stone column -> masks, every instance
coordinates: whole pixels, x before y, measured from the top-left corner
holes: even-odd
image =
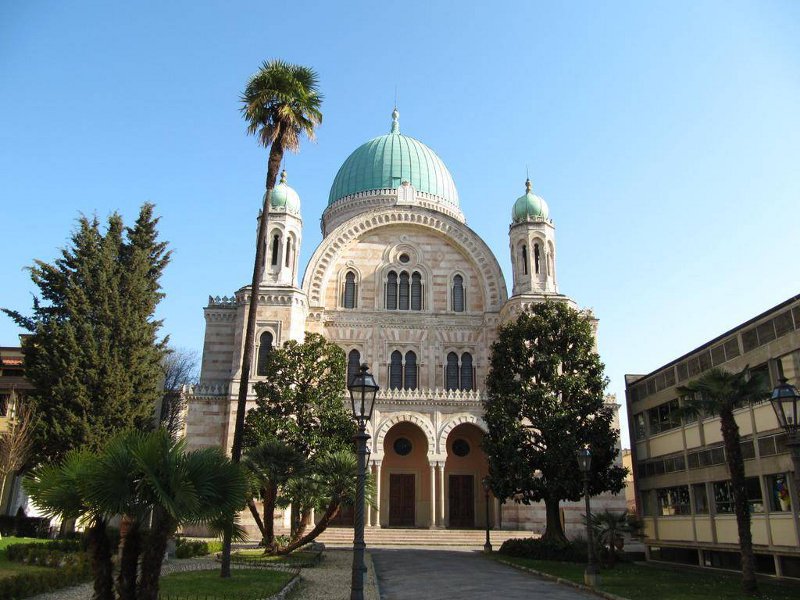
[[[439,506],[439,526],[444,528],[446,524],[445,519],[444,494],[444,480],[445,462],[441,460],[438,464],[439,475],[438,496],[437,502]]]
[[[366,526],[371,528],[372,524],[373,516],[373,510],[371,506],[367,505],[365,512],[366,512]],[[374,461],[369,467],[370,473],[374,476]]]
[[[437,489],[436,482],[436,462],[431,461],[430,464],[430,528],[436,527],[437,523],[436,519],[437,507],[437,497],[436,493]]]
[[[381,504],[381,461],[377,460],[373,462],[375,469],[374,473],[375,479],[376,501],[377,508],[374,523],[375,526],[380,527],[381,516],[380,512]]]

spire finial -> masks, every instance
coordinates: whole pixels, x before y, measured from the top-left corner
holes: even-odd
[[[285,167],[281,172],[280,183],[283,184],[287,184],[286,173]]]
[[[525,185],[526,189],[526,193],[530,193],[532,188],[532,185],[529,176],[526,179]]]
[[[392,112],[392,120],[391,133],[399,133],[399,112],[396,106]]]

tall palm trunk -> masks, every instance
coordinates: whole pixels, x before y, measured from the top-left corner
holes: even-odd
[[[266,534],[265,530],[265,526],[257,507],[254,499],[251,498],[247,500],[247,505],[254,520],[261,534],[262,538],[262,542],[264,542]]]
[[[278,550],[277,554],[281,555],[285,555],[290,553],[296,549],[316,539],[328,526],[331,520],[335,518],[339,511],[341,504],[341,500],[331,500],[323,516],[313,529],[307,534],[294,541],[285,547]]]
[[[264,534],[265,554],[274,552],[275,548],[274,515],[277,500],[278,490],[278,486],[271,483],[262,490],[263,502],[263,512]]]
[[[156,507],[153,512],[153,523],[148,542],[142,555],[141,574],[138,587],[137,600],[158,600],[159,590],[159,582],[163,560],[169,536],[175,531],[177,523],[162,508]]]
[[[720,411],[721,430],[724,442],[730,476],[740,545],[742,573],[742,586],[744,593],[752,595],[756,593],[757,587],[755,575],[749,505],[746,490],[744,464],[741,451],[739,430],[731,408],[725,408]]]
[[[567,539],[561,523],[559,500],[558,498],[545,498],[546,516],[546,527],[542,539],[551,541],[567,543]]]
[[[277,139],[270,147],[266,185],[258,231],[244,344],[241,366],[234,433],[231,451],[231,460],[235,463],[240,463],[241,457],[247,397],[250,381],[250,373],[253,359],[256,321],[260,283],[263,276],[267,241],[269,205],[283,154],[283,147]],[[225,527],[221,563],[221,577],[229,578],[231,574],[230,562],[232,535],[232,527]]]
[[[124,516],[121,525],[121,541],[120,564],[116,587],[119,600],[136,600],[136,589],[138,565],[141,549],[141,534],[139,522]]]
[[[92,570],[94,579],[93,600],[114,600],[113,571],[110,543],[106,533],[106,521],[98,516],[89,530],[88,537],[88,546]]]

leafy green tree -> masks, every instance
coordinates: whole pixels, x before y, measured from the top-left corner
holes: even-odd
[[[495,496],[525,503],[544,501],[547,518],[544,539],[566,541],[559,513],[559,503],[563,500],[576,501],[583,496],[583,481],[575,455],[576,449],[588,445],[592,450],[590,493],[594,495],[606,491],[619,492],[624,485],[625,469],[614,464],[618,453],[618,431],[613,428],[613,408],[604,403],[604,390],[607,383],[599,356],[594,350],[594,335],[590,318],[563,303],[547,302],[533,306],[514,321],[500,327],[497,340],[492,347],[487,385],[488,398],[485,402],[485,418],[488,428],[483,444],[489,463],[491,486]]]
[[[768,397],[769,393],[766,380],[761,374],[751,373],[748,366],[740,371],[733,373],[720,368],[712,368],[696,379],[677,389],[681,397],[681,413],[694,416],[703,415],[719,415],[727,465],[729,470],[738,532],[741,557],[743,591],[747,594],[756,594],[757,588],[750,522],[750,508],[747,498],[744,462],[741,451],[739,429],[734,416],[734,410]]]
[[[270,149],[267,166],[266,191],[263,197],[256,243],[248,316],[245,331],[245,339],[240,374],[240,382],[231,454],[232,460],[238,463],[241,458],[249,381],[255,347],[255,333],[259,291],[266,259],[269,204],[285,149],[297,153],[302,135],[313,140],[316,126],[322,122],[321,104],[322,96],[318,90],[318,76],[313,69],[279,60],[272,60],[263,62],[258,72],[251,77],[241,98],[243,104],[241,111],[248,124],[248,133],[256,136],[262,146]],[[230,577],[230,560],[231,534],[225,533],[222,556],[222,577]]]
[[[158,339],[159,321],[152,317],[161,296],[159,279],[171,256],[164,242],[158,242],[153,206],[145,203],[134,226],[126,229],[120,216],[112,213],[103,233],[97,219],[81,217],[68,245],[53,264],[37,260],[29,270],[41,297],[35,297],[31,316],[4,309],[18,324],[33,334],[24,342],[26,376],[35,388],[27,398],[39,418],[34,436],[34,462],[58,460],[71,449],[86,446],[96,450],[116,432],[129,427],[142,429],[152,426],[155,402],[160,398],[160,362],[164,353],[164,341]]]
[[[282,455],[288,453],[295,459],[307,462],[322,454],[344,450],[352,451],[352,439],[355,432],[355,426],[344,403],[345,385],[345,355],[341,348],[318,334],[307,333],[303,343],[291,340],[270,352],[265,362],[265,380],[256,384],[256,407],[248,412],[245,430],[245,444],[254,459],[257,449],[266,449],[272,454],[260,460],[260,479],[263,484],[265,542],[270,549],[274,544],[274,537],[270,540],[271,520],[278,498],[278,488],[289,480],[284,477],[287,461]]]

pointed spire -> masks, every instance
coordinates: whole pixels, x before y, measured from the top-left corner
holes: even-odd
[[[391,133],[399,133],[399,112],[396,105],[392,113],[392,120]]]
[[[285,167],[281,172],[280,182],[279,183],[283,184],[287,184],[286,173]]]

